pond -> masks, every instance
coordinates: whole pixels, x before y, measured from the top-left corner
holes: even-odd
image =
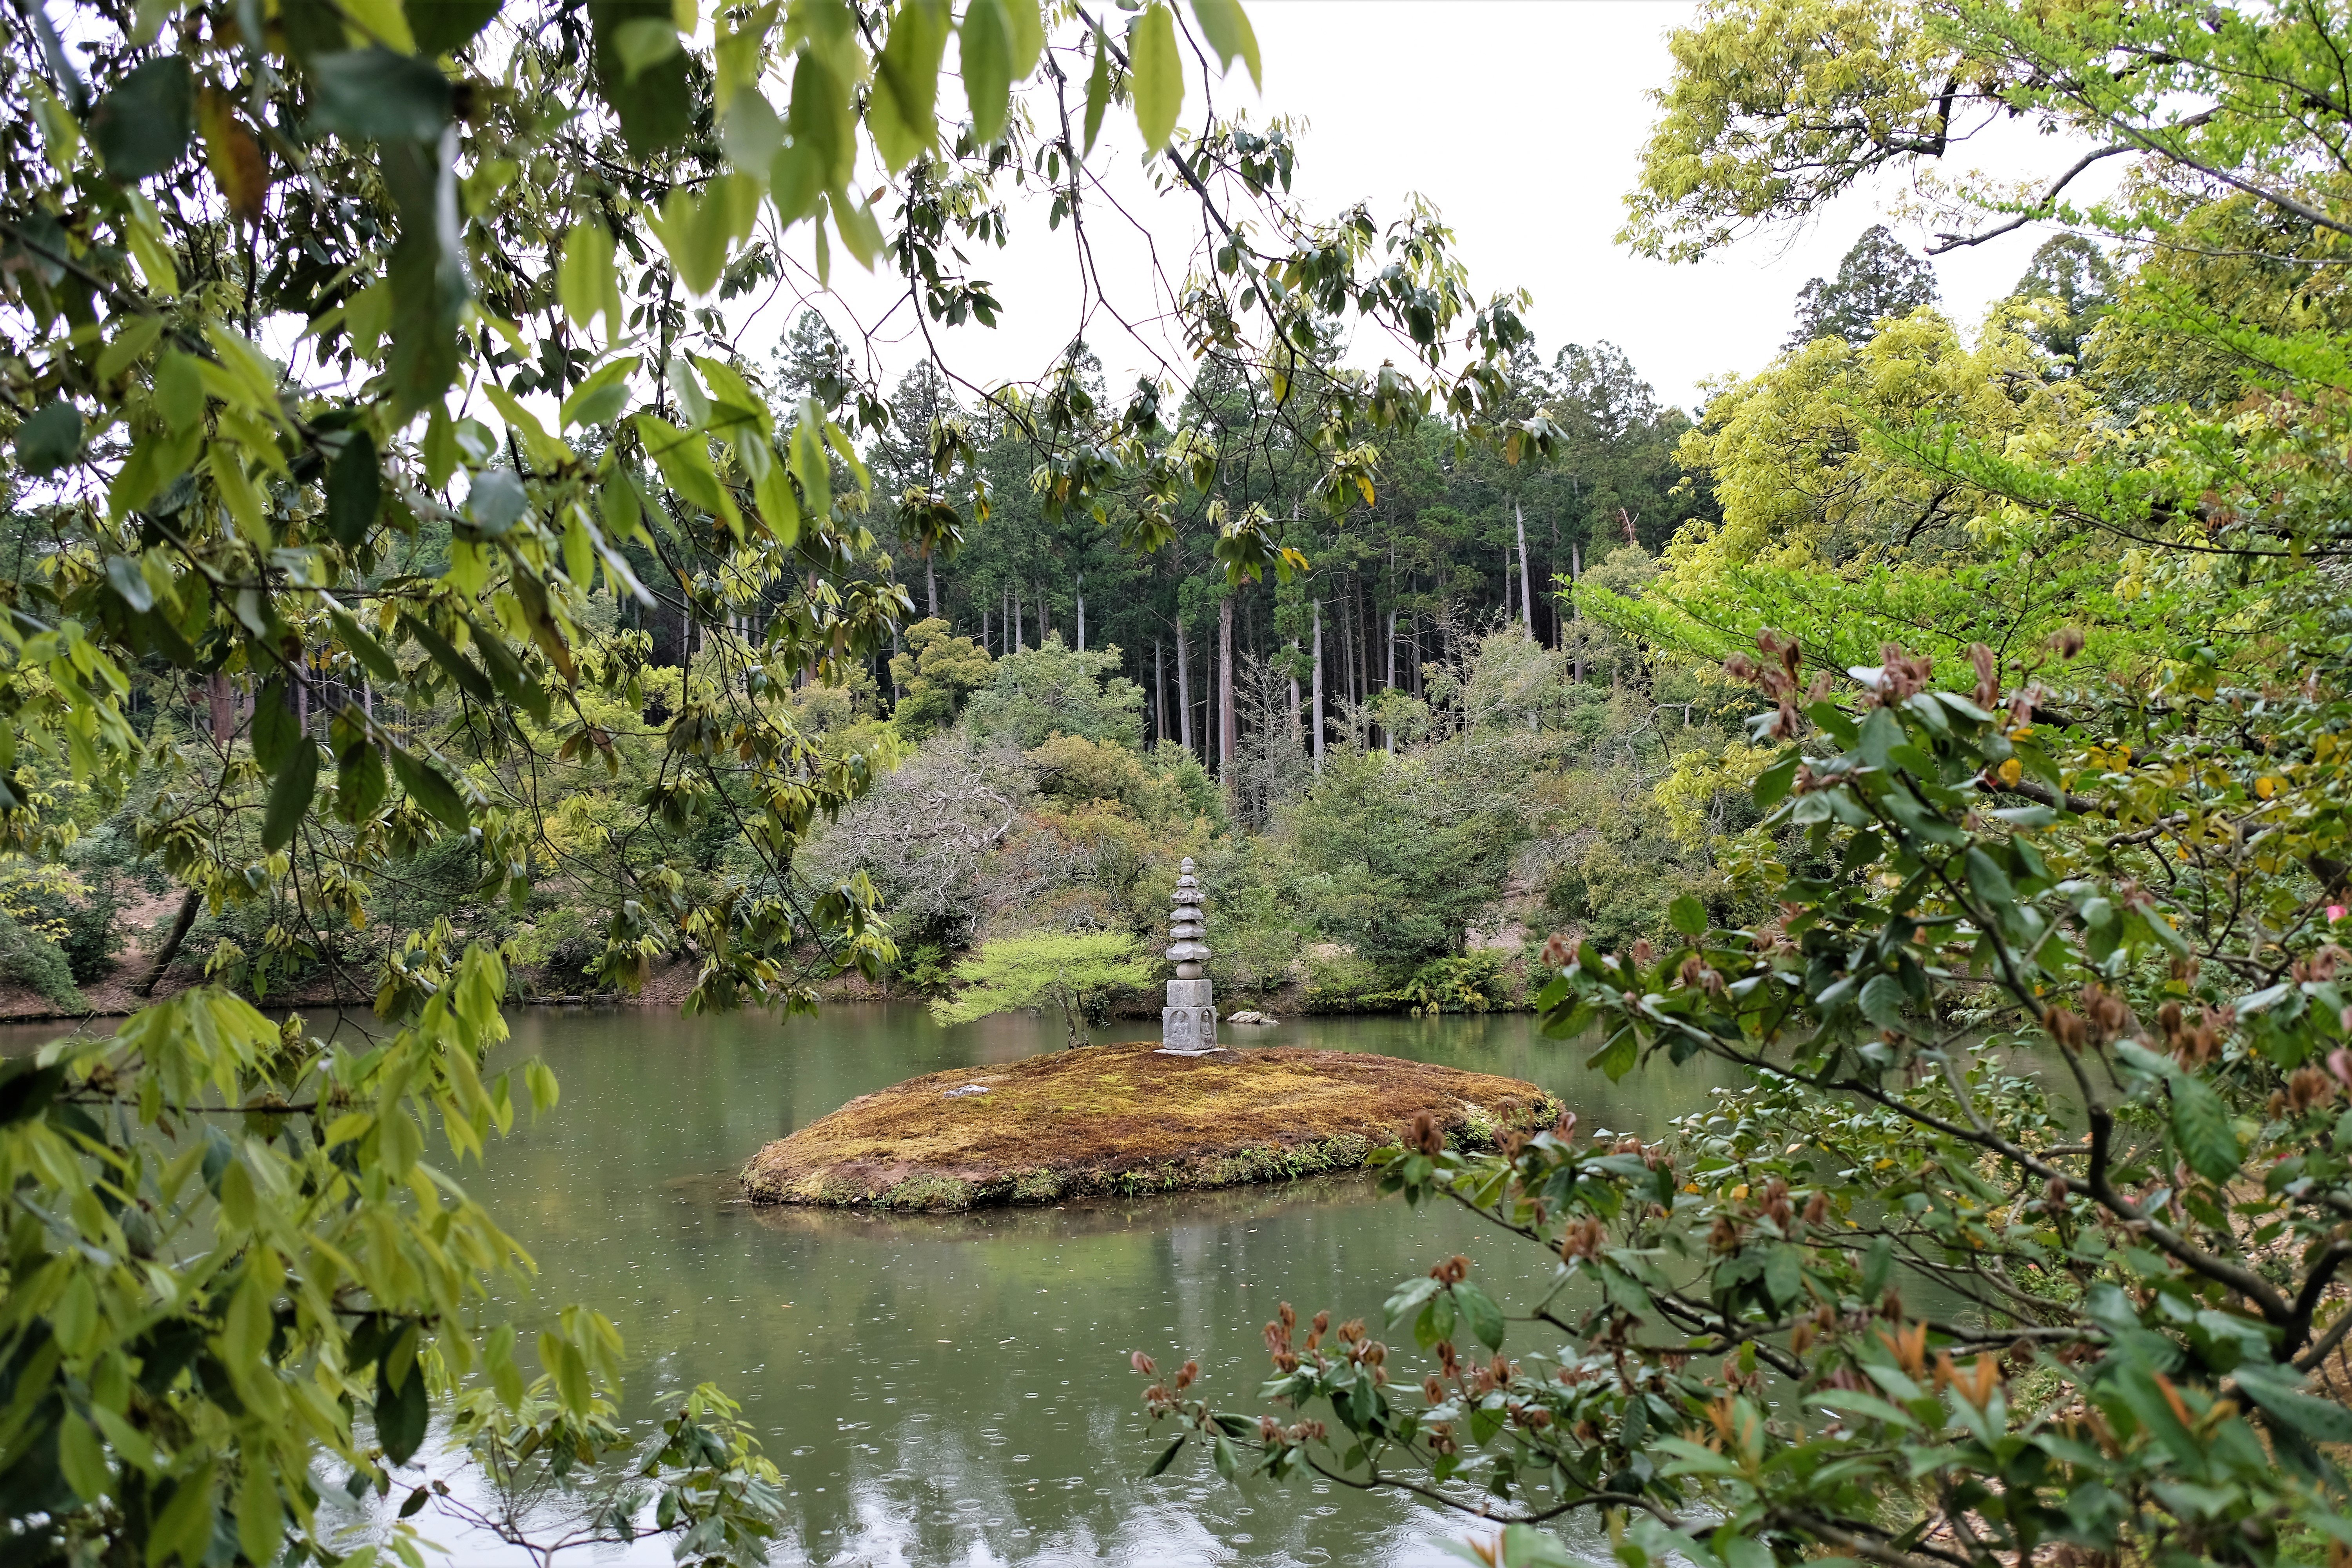
[[[1267,1365],[1260,1331],[1279,1302],[1378,1322],[1391,1287],[1459,1250],[1507,1303],[1528,1297],[1546,1260],[1491,1237],[1458,1210],[1412,1211],[1360,1178],[964,1215],[889,1217],[743,1205],[734,1175],[755,1150],[861,1094],[919,1073],[1013,1059],[1060,1046],[1059,1026],[1020,1015],[942,1029],[911,1004],[829,1005],[817,1019],[684,1018],[650,1009],[530,1009],[514,1015],[514,1051],[544,1055],[562,1084],[560,1107],[461,1177],[538,1261],[540,1277],[518,1318],[586,1301],[613,1317],[629,1346],[625,1417],[650,1428],[677,1393],[709,1380],[736,1396],[789,1482],[793,1524],[773,1558],[780,1563],[936,1564],[1216,1563],[1414,1565],[1453,1561],[1435,1543],[1465,1536],[1469,1525],[1395,1496],[1365,1496],[1319,1481],[1227,1486],[1191,1447],[1161,1478],[1139,1479],[1169,1437],[1147,1426],[1127,1352],[1139,1349],[1167,1365],[1197,1356],[1212,1402],[1250,1410]],[[1230,1032],[1237,1043],[1369,1050],[1523,1078],[1560,1093],[1583,1126],[1654,1133],[1718,1081],[1697,1069],[1640,1071],[1615,1086],[1580,1065],[1592,1046],[1544,1039],[1528,1015],[1434,1018],[1311,1018]],[[468,1563],[525,1560],[446,1521],[427,1532]],[[649,1540],[594,1560],[668,1563],[667,1543]]]

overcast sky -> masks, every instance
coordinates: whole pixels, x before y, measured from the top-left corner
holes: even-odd
[[[1705,378],[1761,368],[1790,331],[1795,296],[1809,277],[1833,271],[1841,255],[1899,192],[1879,189],[1848,197],[1801,233],[1749,240],[1708,262],[1676,267],[1636,258],[1613,242],[1654,109],[1648,97],[1670,74],[1664,36],[1695,10],[1685,0],[1253,0],[1265,76],[1262,99],[1237,67],[1217,101],[1305,118],[1297,195],[1318,216],[1363,199],[1383,221],[1401,213],[1410,192],[1427,196],[1453,226],[1477,293],[1520,286],[1535,297],[1530,321],[1546,358],[1564,342],[1615,341],[1666,400],[1692,405]],[[956,368],[979,384],[1037,374],[1076,325],[1076,268],[1065,237],[1046,237],[1039,212],[1013,214],[1031,233],[1008,251],[975,255],[973,273],[991,280],[1007,310],[998,331],[952,333],[944,345]],[[1968,325],[2014,284],[2042,236],[2030,230],[1935,261],[1944,301]],[[1148,241],[1097,210],[1093,229],[1110,290],[1148,306]],[[1138,201],[1162,269],[1181,278],[1197,210],[1177,198]],[[1148,347],[1098,319],[1089,331],[1118,390],[1171,347],[1143,324]],[[2014,138],[1979,148],[1979,158],[2006,175],[2063,164],[2064,149]],[[832,311],[871,322],[885,308],[887,290],[839,267]],[[886,370],[894,376],[916,355],[903,308],[886,325]],[[744,347],[790,324],[791,302],[776,300],[744,334]],[[1140,192],[1129,121],[1116,179]],[[1356,343],[1357,362],[1377,364],[1389,344],[1370,337]],[[1916,250],[1924,237],[1896,225],[1896,233]],[[1184,120],[1197,124],[1197,81]]]

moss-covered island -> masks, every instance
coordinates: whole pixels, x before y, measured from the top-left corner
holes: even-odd
[[[753,1202],[945,1211],[986,1205],[1226,1186],[1349,1170],[1403,1135],[1423,1111],[1456,1144],[1486,1146],[1503,1131],[1549,1125],[1563,1109],[1551,1094],[1521,1080],[1370,1054],[1280,1047],[1187,1058],[1160,1054],[1149,1041],[1049,1053],[1001,1066],[929,1074],[865,1096],[761,1150],[742,1173],[742,1187]]]

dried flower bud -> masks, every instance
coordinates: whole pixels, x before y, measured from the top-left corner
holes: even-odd
[[[1156,1369],[1153,1360],[1140,1352],[1131,1352],[1130,1363],[1132,1368],[1137,1373],[1147,1376],[1153,1374]]]

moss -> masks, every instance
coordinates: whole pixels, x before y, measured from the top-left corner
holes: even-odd
[[[1287,1181],[1359,1168],[1374,1149],[1392,1143],[1425,1111],[1456,1147],[1489,1147],[1506,1131],[1549,1124],[1562,1109],[1549,1093],[1519,1080],[1364,1054],[1277,1048],[1191,1059],[1160,1055],[1148,1041],[1045,1055],[999,1068],[930,1074],[860,1099],[761,1151],[742,1172],[743,1189],[756,1202],[932,1212]],[[948,1091],[976,1081],[991,1092],[949,1099]]]

